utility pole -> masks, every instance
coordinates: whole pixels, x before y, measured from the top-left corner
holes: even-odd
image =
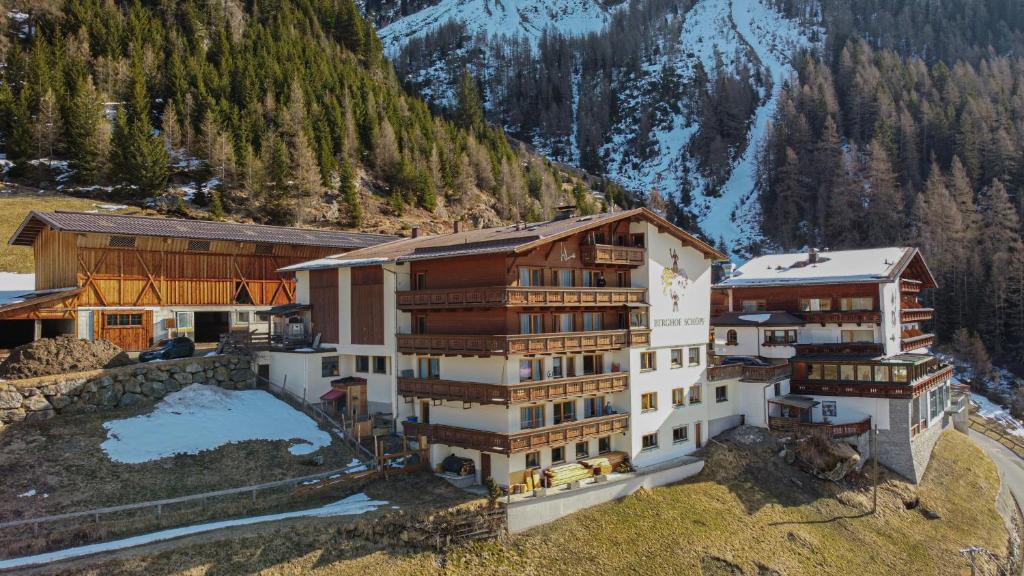
[[[878,482],[878,463],[877,440],[877,433],[878,435],[877,425],[874,425],[871,430],[871,446],[872,466],[873,488],[872,510],[872,514],[877,514]]]
[[[979,553],[987,553],[987,550],[976,546],[972,546],[960,550],[960,554],[963,556],[968,557],[971,565],[971,575],[976,576],[976,572],[977,568],[976,563],[976,555]]]

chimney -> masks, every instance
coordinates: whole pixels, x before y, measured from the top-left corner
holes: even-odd
[[[454,223],[454,228],[453,233],[457,234],[463,231],[463,222],[460,220],[456,220]]]
[[[814,248],[810,248],[808,255],[808,264],[816,264],[818,261],[818,251]]]
[[[411,232],[411,237],[414,238],[418,238],[420,235],[420,228],[418,227],[412,227]]]
[[[557,207],[555,212],[555,216],[554,220],[557,221],[566,220],[574,217],[576,212],[576,205],[563,205]]]

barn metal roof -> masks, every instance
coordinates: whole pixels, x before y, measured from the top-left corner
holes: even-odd
[[[31,211],[9,241],[10,245],[31,246],[42,229],[48,226],[57,231],[223,241],[229,241],[326,247],[351,250],[364,248],[395,240],[394,236],[379,234],[358,233],[289,227],[143,216],[64,211],[47,212]]]

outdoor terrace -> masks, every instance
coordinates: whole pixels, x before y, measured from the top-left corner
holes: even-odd
[[[628,372],[612,372],[611,373],[587,375],[506,385],[456,381],[452,380],[403,377],[398,378],[398,394],[408,398],[428,398],[437,400],[458,401],[468,403],[507,405],[553,400],[588,395],[613,393],[625,390],[628,386]]]
[[[403,422],[404,434],[408,436],[426,436],[430,442],[506,455],[534,450],[546,446],[566,444],[618,432],[625,432],[629,427],[629,414],[612,414],[529,430],[512,433],[499,433],[439,424],[428,424],[412,422]]]

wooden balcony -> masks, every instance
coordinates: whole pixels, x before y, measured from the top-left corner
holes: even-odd
[[[788,377],[791,373],[791,369],[788,363],[769,366],[754,366],[739,364],[735,364],[715,366],[709,366],[707,370],[707,377],[709,382],[716,382],[726,380],[739,380],[755,382],[771,382],[777,379]]]
[[[639,266],[645,263],[645,250],[641,247],[618,246],[602,244],[581,246],[581,260],[586,265],[606,265]]]
[[[622,349],[627,347],[648,345],[650,338],[650,329],[587,331],[583,332],[501,335],[450,335],[428,334],[397,334],[399,353],[459,356],[481,356],[527,354],[582,353]]]
[[[809,311],[798,313],[799,317],[809,324],[847,324],[847,323],[859,325],[868,324],[881,324],[881,311]]]
[[[463,309],[501,307],[584,307],[617,306],[646,303],[646,288],[577,287],[569,288],[547,287],[467,287],[447,289],[403,291],[397,293],[397,307],[402,310],[445,309]]]
[[[869,431],[871,427],[870,417],[858,422],[838,424],[807,422],[802,422],[795,418],[772,417],[768,419],[770,429],[793,433],[797,432],[806,433],[816,433],[823,434],[831,438],[839,438],[859,436]]]
[[[934,386],[951,378],[953,373],[952,366],[948,365],[939,365],[937,369],[921,376],[910,383],[861,381],[826,381],[795,379],[791,380],[791,392],[795,394],[835,396],[867,397],[880,398],[898,398],[909,399]]]
[[[615,414],[592,418],[515,433],[499,433],[439,424],[430,424],[403,422],[404,434],[408,436],[426,436],[429,442],[501,454],[511,454],[535,450],[545,446],[562,445],[628,430],[629,414]]]
[[[882,344],[862,342],[863,343],[829,343],[797,344],[795,348],[797,356],[806,355],[856,355],[860,356],[879,355],[883,353],[883,349]]]
[[[907,323],[910,322],[915,322],[928,321],[932,319],[934,314],[934,309],[930,308],[905,308],[901,310],[901,322]]]
[[[478,383],[436,379],[427,379],[404,377],[398,378],[398,394],[408,398],[424,398],[482,404],[511,405],[601,394],[608,394],[623,391],[628,387],[628,372],[613,372],[507,385]]]
[[[900,286],[901,292],[909,294],[915,294],[921,292],[921,287],[922,285],[920,281],[908,279],[901,279]]]
[[[906,337],[901,340],[901,351],[905,352],[925,347],[931,347],[934,343],[934,334],[921,334],[914,336]]]

